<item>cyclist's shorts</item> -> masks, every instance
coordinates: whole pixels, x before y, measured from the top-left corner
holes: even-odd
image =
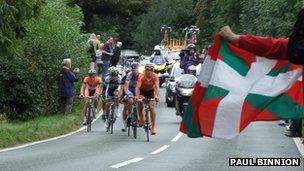
[[[113,97],[114,96],[114,92],[118,89],[111,89],[109,88],[107,92],[107,96],[109,97]]]
[[[128,89],[133,95],[134,97],[135,95],[135,89],[137,88],[129,86],[129,89]]]
[[[149,99],[155,98],[154,97],[154,90],[145,91],[145,90],[140,89],[140,95],[144,96],[144,98]]]
[[[97,90],[93,90],[87,89],[85,92],[85,96],[94,96],[96,91]]]

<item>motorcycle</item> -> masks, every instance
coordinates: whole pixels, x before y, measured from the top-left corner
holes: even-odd
[[[180,77],[177,83],[176,92],[175,105],[176,115],[183,117],[184,111],[184,109],[188,106],[188,102],[193,93],[195,82],[196,84],[197,78],[193,75],[189,74],[185,74],[181,76]]]
[[[154,71],[157,75],[158,73],[159,81],[159,87],[163,86],[162,85],[169,76],[168,72],[167,74],[167,69],[168,63],[166,62],[164,63],[155,63]]]

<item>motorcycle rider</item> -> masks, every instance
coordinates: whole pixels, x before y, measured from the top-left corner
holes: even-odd
[[[157,44],[154,48],[154,55],[151,56],[150,61],[151,63],[158,64],[162,64],[166,62],[166,61],[165,57],[161,54],[161,47],[158,45]]]
[[[188,67],[189,73],[190,74],[196,76],[197,76],[197,73],[196,66],[192,65]]]
[[[180,65],[180,67],[185,71],[182,73],[187,74],[189,74],[189,69],[188,69],[191,65],[195,65],[195,67],[198,63],[198,59],[195,52],[196,52],[196,48],[194,44],[189,44],[187,47],[188,52],[186,56],[181,60]]]

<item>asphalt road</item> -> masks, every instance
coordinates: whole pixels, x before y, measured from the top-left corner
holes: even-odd
[[[280,170],[284,171],[288,170],[303,171],[303,159],[297,149],[295,144],[291,138],[288,138],[283,135],[284,128],[277,125],[277,122],[261,122],[252,124],[246,131],[236,138],[231,140],[212,139],[208,138],[191,139],[184,135],[180,135],[178,131],[180,118],[175,115],[174,108],[167,108],[163,97],[157,107],[157,118],[158,130],[157,135],[151,137],[151,142],[146,142],[144,130],[140,128],[138,140],[127,136],[126,132],[121,132],[122,124],[120,117],[114,128],[114,132],[112,135],[106,132],[104,124],[100,119],[95,122],[90,133],[82,131],[67,137],[52,141],[38,144],[24,148],[0,153],[0,170],[9,171],[45,170],[49,171],[60,170],[84,170],[88,171],[115,170],[145,170],[157,171],[178,170],[224,170],[263,170],[276,171]],[[237,157],[255,158],[268,157],[272,157],[301,158],[301,167],[230,167],[228,163],[229,158],[234,158]],[[164,88],[160,91],[164,96]]]

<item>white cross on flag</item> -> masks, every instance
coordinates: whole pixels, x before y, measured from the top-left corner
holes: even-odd
[[[281,119],[296,119],[304,117],[303,110],[303,95],[302,72],[302,66],[294,65],[285,60],[272,60],[262,57],[256,56],[218,37],[216,40],[209,57],[205,60],[192,97],[188,107],[186,108],[183,120],[179,129],[190,137],[197,137],[206,136],[220,138],[230,139],[236,136],[243,130],[253,121],[271,121]]]

